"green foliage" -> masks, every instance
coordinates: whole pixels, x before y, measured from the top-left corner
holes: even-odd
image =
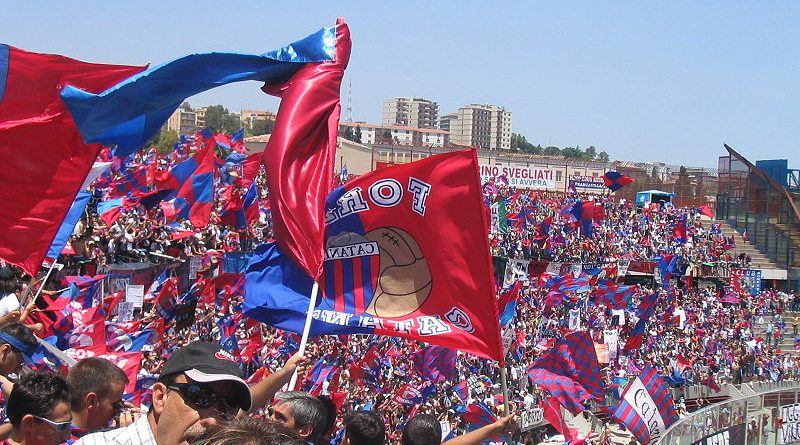
[[[594,160],[609,162],[609,156],[607,152],[603,151],[597,152],[597,148],[593,146],[589,146],[586,150],[582,150],[580,146],[560,148],[553,146],[543,147],[540,145],[534,145],[526,140],[525,136],[517,133],[512,133],[511,142],[511,149],[532,154],[540,154],[550,156],[563,156],[571,159]]]
[[[348,140],[353,141],[354,141],[354,134],[353,130],[350,126],[346,126],[342,132],[341,137]]]
[[[168,130],[164,129],[155,136],[146,146],[156,145],[159,153],[163,154],[171,152],[178,141],[179,137],[176,131],[172,130]]]
[[[230,114],[228,110],[221,105],[211,105],[206,108],[205,119],[205,128],[209,128],[218,133],[231,134],[238,130],[240,128],[241,124],[237,116]]]
[[[358,143],[361,143],[362,139],[362,132],[360,126],[361,125],[357,125],[355,130],[354,137],[354,141]]]
[[[247,133],[252,136],[257,136],[267,134],[271,134],[275,124],[274,120],[265,120],[262,119],[258,120],[253,120],[252,125],[245,129]]]

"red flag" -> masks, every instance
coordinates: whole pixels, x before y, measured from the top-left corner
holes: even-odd
[[[491,260],[487,236],[488,224],[481,210],[483,204],[475,150],[463,150],[429,157],[419,161],[365,174],[336,189],[329,198],[327,230],[329,259],[325,261],[320,287],[323,296],[315,311],[311,335],[358,333],[405,337],[463,351],[502,362],[503,358]],[[257,249],[248,269],[244,306],[247,315],[286,330],[302,332],[309,295],[293,289],[311,288],[310,279],[303,283],[290,282],[303,274],[295,267],[289,275],[265,277],[265,273],[276,274],[293,266],[281,255],[286,269],[267,267],[275,256],[274,244]]]
[[[330,178],[333,173],[340,112],[340,84],[349,59],[351,43],[349,29],[343,19],[337,19],[335,57],[333,62],[309,64],[302,68],[287,82],[279,86],[266,85],[264,91],[282,98],[273,131],[263,155],[263,162],[268,172],[268,186],[272,203],[272,218],[276,239],[282,248],[306,274],[316,279],[322,272],[325,235],[325,201],[331,189]]]
[[[4,79],[4,85],[0,86],[0,157],[4,162],[0,175],[0,190],[9,191],[0,202],[0,257],[33,275],[37,273],[44,257],[59,227],[100,150],[100,144],[84,144],[71,116],[59,97],[59,91],[67,84],[92,92],[99,92],[141,71],[147,67],[91,64],[57,55],[32,53],[0,44],[0,79]]]
[[[561,407],[556,399],[552,397],[546,397],[540,402],[540,406],[543,410],[543,416],[560,434],[564,435],[566,443],[575,439],[576,439],[579,433],[575,428],[569,428],[561,412]]]

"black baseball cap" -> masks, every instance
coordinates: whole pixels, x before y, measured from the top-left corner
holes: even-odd
[[[216,344],[205,342],[197,341],[176,350],[167,361],[159,379],[163,379],[181,373],[193,381],[203,383],[222,381],[228,381],[236,384],[236,398],[235,402],[242,410],[247,411],[251,408],[251,395],[249,387],[243,379],[243,374],[233,355]]]

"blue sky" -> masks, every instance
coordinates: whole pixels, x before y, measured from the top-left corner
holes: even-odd
[[[351,26],[353,50],[343,89],[343,107],[347,105],[347,83],[352,82],[353,119],[379,123],[383,98],[414,95],[437,101],[443,114],[467,103],[491,103],[507,107],[513,114],[513,130],[542,145],[597,147],[617,159],[715,167],[724,141],[752,160],[788,158],[791,167],[800,168],[800,2],[779,1],[767,2],[494,2],[442,1],[214,2],[197,0],[193,2],[147,1],[125,2],[49,2],[3,1],[4,18],[0,41],[31,51],[57,53],[92,62],[134,64],[163,62],[194,52],[225,51],[263,54],[333,23],[337,16],[344,16]],[[263,94],[255,81],[221,88],[188,99],[195,106],[221,103],[231,110],[246,108],[277,109],[277,101]]]

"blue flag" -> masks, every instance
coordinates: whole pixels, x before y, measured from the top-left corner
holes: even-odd
[[[91,197],[91,193],[87,191],[80,191],[76,197],[58,231],[46,255],[49,258],[57,259],[72,234],[76,224],[80,219]]]
[[[271,83],[283,83],[307,63],[332,61],[334,57],[336,27],[327,27],[307,37],[281,49],[261,55],[226,53],[192,54],[141,72],[98,94],[94,94],[69,85],[61,91],[61,96],[85,141],[117,146],[113,154],[120,156],[126,156],[143,146],[156,133],[186,98],[207,90],[234,82],[253,80]]]

